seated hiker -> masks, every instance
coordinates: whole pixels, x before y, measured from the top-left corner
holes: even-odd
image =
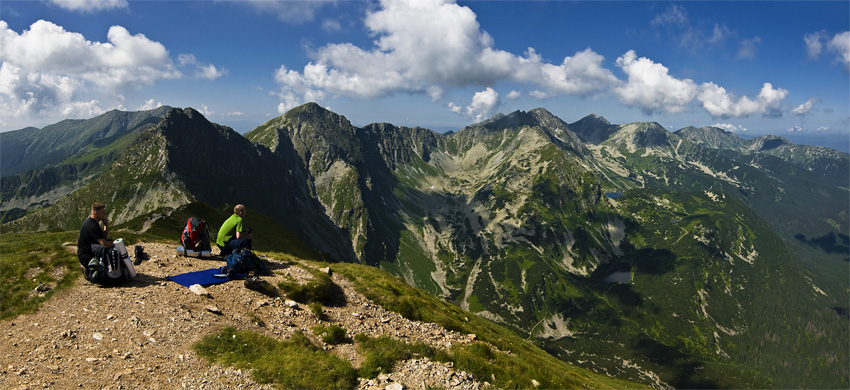
[[[237,204],[234,208],[234,214],[229,217],[222,225],[218,233],[216,243],[221,252],[221,256],[225,256],[243,248],[252,249],[252,235],[249,230],[243,228],[243,219],[246,213],[245,205]]]
[[[80,234],[77,245],[77,249],[78,258],[81,264],[80,268],[84,276],[87,276],[87,267],[92,258],[104,256],[104,252],[108,249],[114,246],[113,241],[107,238],[108,228],[108,220],[106,217],[105,204],[94,202],[91,208],[91,214],[83,223],[80,230]],[[99,223],[104,223],[102,229]]]

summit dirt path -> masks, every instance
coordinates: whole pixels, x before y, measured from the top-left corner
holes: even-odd
[[[334,273],[331,279],[345,291],[346,306],[324,308],[328,320],[321,321],[305,306],[283,298],[272,298],[246,288],[240,279],[206,287],[209,296],[200,296],[165,278],[172,275],[224,266],[222,258],[201,259],[176,256],[175,246],[156,243],[140,243],[150,258],[136,267],[137,277],[123,286],[103,287],[85,281],[81,275],[75,286],[52,297],[38,311],[0,322],[0,389],[72,389],[228,389],[237,388],[270,389],[274,386],[254,382],[248,371],[212,364],[195,354],[191,346],[206,336],[228,326],[253,331],[283,340],[299,330],[326,350],[358,366],[361,360],[353,344],[327,345],[313,335],[312,328],[319,324],[339,324],[348,331],[348,337],[362,332],[374,337],[385,335],[407,342],[423,342],[438,348],[473,342],[474,336],[449,331],[435,324],[410,321],[377,305],[355,291],[347,279]],[[448,364],[419,359],[401,362],[393,373],[371,380],[360,379],[360,389],[421,389],[427,387],[458,389],[477,389],[481,384],[465,373],[456,371]],[[304,265],[263,258],[276,275],[261,278],[274,286],[288,275],[300,282],[313,278]]]

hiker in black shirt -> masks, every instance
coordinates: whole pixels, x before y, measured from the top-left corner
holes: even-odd
[[[114,246],[112,240],[107,239],[108,221],[106,217],[105,205],[96,201],[92,206],[91,215],[83,223],[80,230],[80,234],[77,245],[78,249],[77,252],[83,274],[87,277],[87,269],[89,262],[92,258],[103,256],[105,250]],[[102,222],[104,226],[102,230],[98,222]]]

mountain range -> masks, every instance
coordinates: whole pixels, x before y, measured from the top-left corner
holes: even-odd
[[[86,121],[66,121],[40,130],[24,129],[1,137],[3,231],[77,230],[93,200],[107,202],[111,223],[140,232],[179,209],[217,215],[229,204],[244,203],[256,216],[273,220],[290,236],[332,261],[356,262],[379,267],[403,278],[409,284],[495,322],[507,325],[560,359],[605,374],[662,387],[848,387],[848,378],[848,209],[849,155],[828,148],[797,145],[774,135],[745,140],[721,129],[689,127],[671,132],[656,123],[613,124],[594,114],[569,124],[542,108],[497,116],[448,134],[381,123],[360,127],[312,102],[294,109],[243,135],[211,122],[193,109],[162,108],[140,113],[111,112]],[[24,152],[6,159],[7,147]]]

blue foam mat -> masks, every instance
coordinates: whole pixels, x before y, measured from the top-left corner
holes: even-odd
[[[222,283],[234,280],[226,277],[222,278],[216,277],[213,275],[221,273],[221,268],[212,268],[205,270],[192,272],[165,277],[166,279],[174,282],[186,287],[189,287],[194,284],[198,284],[202,286],[205,286]],[[235,275],[239,277],[244,275]]]

